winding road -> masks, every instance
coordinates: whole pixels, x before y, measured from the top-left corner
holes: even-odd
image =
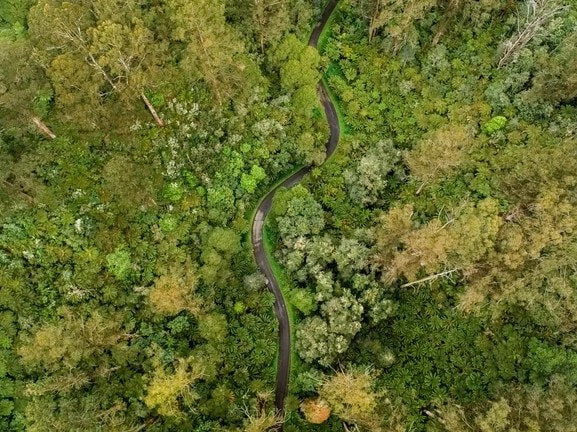
[[[280,418],[284,417],[284,401],[287,394],[290,371],[291,343],[290,336],[291,331],[287,309],[279,284],[273,273],[270,263],[267,258],[263,241],[263,234],[266,218],[270,211],[274,195],[279,188],[290,188],[300,182],[311,170],[312,166],[307,166],[300,169],[269,191],[259,204],[253,220],[251,237],[254,256],[258,266],[266,278],[268,288],[275,298],[274,308],[276,316],[279,322],[279,350],[276,382],[275,403],[277,414]],[[325,162],[334,152],[339,142],[340,130],[337,113],[322,80],[318,86],[319,99],[324,109],[328,123],[330,132],[326,147],[326,153]],[[308,44],[316,48],[321,34],[339,0],[329,0],[318,23],[312,32]],[[276,429],[282,431],[282,422]]]

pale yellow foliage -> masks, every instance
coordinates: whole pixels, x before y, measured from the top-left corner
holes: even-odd
[[[382,414],[377,409],[379,400],[383,398],[383,394],[373,390],[374,376],[367,370],[356,369],[347,372],[341,371],[326,379],[319,390],[319,395],[329,403],[335,414],[339,416],[344,421],[357,424],[372,432],[384,431],[381,425],[383,418]]]
[[[427,432],[577,432],[577,412],[575,406],[577,399],[577,394],[573,388],[555,375],[547,389],[536,388],[511,387],[499,400],[486,402],[479,405],[465,407],[453,404],[444,406],[437,410],[433,415],[434,421],[428,424]]]
[[[254,417],[250,416],[246,425],[245,424],[244,432],[266,432],[270,430],[274,426],[278,423],[278,419],[274,414],[263,412],[258,416]]]
[[[393,49],[396,51],[402,47],[407,41],[407,39],[414,39],[414,23],[424,18],[427,12],[437,5],[437,0],[372,0],[370,7],[369,40],[372,39],[380,28],[385,27],[388,34],[391,38],[393,42]]]
[[[476,418],[475,421],[481,432],[504,432],[508,430],[509,424],[508,418],[511,411],[511,408],[508,403],[503,397],[498,402],[492,402],[489,409],[484,416]]]
[[[410,281],[416,279],[418,271],[422,269],[427,273],[434,273],[438,271],[442,265],[447,261],[448,251],[454,249],[455,239],[451,237],[449,231],[443,228],[443,224],[439,220],[435,219],[428,223],[420,229],[412,231],[403,237],[404,250],[395,254],[390,264],[387,276],[393,280],[403,275]]]
[[[383,225],[376,230],[376,242],[378,251],[377,262],[387,269],[384,277],[394,281],[403,275],[410,281],[414,281],[421,270],[428,274],[433,274],[447,268],[461,270],[467,274],[473,274],[476,263],[485,257],[494,247],[502,222],[497,203],[491,199],[486,199],[476,204],[466,202],[454,210],[447,216],[447,220],[434,219],[417,229],[410,230],[410,206],[400,209],[394,209],[388,214],[381,218]]]
[[[435,131],[427,137],[420,141],[411,152],[407,154],[406,161],[410,169],[413,176],[424,182],[432,183],[441,178],[448,176],[467,160],[467,153],[475,141],[466,127],[459,125],[445,125]]]
[[[103,316],[96,311],[87,317],[79,315],[66,308],[62,308],[60,312],[61,318],[57,323],[44,325],[37,330],[31,338],[24,339],[24,343],[18,350],[24,364],[30,366],[36,366],[41,365],[50,370],[55,370],[63,368],[73,368],[84,358],[88,357],[96,351],[105,348],[115,346],[123,336],[121,331],[118,317],[112,316]]]
[[[40,396],[51,393],[65,394],[83,387],[89,384],[90,380],[87,374],[83,372],[68,371],[68,372],[62,375],[53,375],[43,379],[27,384],[24,393],[27,396]]]
[[[462,311],[469,313],[479,311],[483,304],[487,301],[487,297],[489,293],[489,289],[487,289],[489,278],[485,277],[480,279],[469,285],[465,291],[460,297],[458,307]]]
[[[379,224],[373,232],[377,252],[379,253],[375,256],[376,263],[382,267],[387,267],[394,257],[397,250],[401,245],[402,239],[413,229],[413,220],[412,222],[413,208],[410,204],[402,207],[393,207],[379,218]]]
[[[149,298],[150,304],[154,312],[165,315],[175,315],[184,310],[185,310],[196,316],[202,311],[202,301],[195,294],[197,279],[192,273],[188,272],[184,275],[174,274],[163,275],[157,278],[150,292]]]
[[[501,398],[498,402],[489,402],[489,407],[486,413],[480,414],[471,419],[466,418],[471,414],[467,414],[464,408],[457,405],[449,406],[437,411],[439,424],[431,428],[436,431],[457,432],[521,432],[515,428],[510,428],[510,422],[508,418],[511,411],[511,408],[505,399]],[[536,432],[540,429],[538,429],[531,432]]]
[[[78,396],[80,397],[66,400],[66,403],[57,403],[50,397],[35,397],[28,400],[24,411],[25,419],[25,430],[29,432],[82,431],[135,432],[144,428],[145,424],[137,425],[126,419],[126,404],[122,402],[116,402],[109,406],[101,400],[88,396]]]
[[[201,366],[187,359],[179,359],[177,364],[172,372],[167,372],[159,362],[155,360],[155,369],[149,383],[146,388],[146,395],[144,399],[145,404],[150,408],[156,409],[160,415],[174,417],[178,417],[182,415],[182,405],[191,406],[198,397],[192,386],[197,380],[203,377],[203,370]]]
[[[412,230],[413,226],[412,215],[413,217],[413,206],[408,204],[402,207],[393,207],[386,213],[382,215],[379,219],[380,224],[378,234],[375,239],[378,247],[384,250],[384,249],[396,247],[400,242],[401,238]]]
[[[572,306],[576,304],[577,293],[572,290],[566,280],[567,275],[574,274],[575,236],[577,225],[577,208],[570,203],[561,190],[551,189],[542,192],[526,212],[518,214],[513,222],[501,222],[495,246],[483,259],[487,272],[473,279],[460,300],[460,308],[465,311],[474,311],[491,299],[493,306],[493,314],[498,317],[505,309],[507,304],[522,304],[528,308],[545,308],[557,321],[556,325],[568,331],[577,329],[577,308]]]

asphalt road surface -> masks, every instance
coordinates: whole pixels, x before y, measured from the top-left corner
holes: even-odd
[[[273,196],[280,187],[289,188],[299,183],[305,175],[311,171],[311,167],[307,166],[300,169],[270,191],[260,203],[252,223],[252,232],[251,236],[254,256],[260,269],[267,279],[267,287],[274,296],[275,300],[274,308],[276,316],[279,322],[279,350],[275,397],[275,404],[277,413],[280,418],[284,417],[284,403],[288,390],[290,370],[291,344],[290,336],[291,330],[285,301],[266,255],[263,242],[263,232],[266,218],[271,208]],[[319,99],[324,109],[329,126],[330,132],[329,138],[326,144],[326,158],[333,154],[339,141],[340,131],[339,123],[336,111],[323,82],[320,82],[318,88]],[[328,20],[335,8],[339,0],[329,0],[318,23],[311,34],[309,41],[310,46],[317,47],[318,40]],[[276,429],[282,431],[282,423]]]

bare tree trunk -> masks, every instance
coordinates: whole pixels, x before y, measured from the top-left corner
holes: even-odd
[[[426,282],[432,281],[445,276],[451,275],[451,274],[460,270],[459,268],[454,268],[456,269],[448,270],[444,271],[418,280],[401,285],[401,288],[409,287]]]
[[[56,136],[38,117],[34,116],[30,118],[32,119],[31,120],[38,129],[47,137],[51,139],[55,139],[57,137]]]
[[[372,40],[376,33],[377,29],[377,21],[380,10],[380,0],[376,0],[375,3],[375,7],[373,12],[371,16],[369,27],[369,42],[370,44]]]
[[[164,127],[165,125],[164,121],[160,117],[157,113],[152,104],[149,100],[144,93],[141,93],[141,97],[143,100],[154,119],[156,123],[159,127]]]

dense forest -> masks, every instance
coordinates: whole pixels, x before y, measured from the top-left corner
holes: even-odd
[[[0,0],[0,431],[265,432],[282,420],[285,432],[577,432],[577,0],[340,0],[315,49],[306,43],[325,6],[325,0]],[[275,415],[274,397],[279,329],[267,285],[254,260],[250,234],[252,218],[262,197],[288,175],[306,164],[314,167],[300,184],[277,192],[265,231],[267,250],[289,311],[293,343],[289,390],[283,419]],[[337,150],[325,163],[325,146],[330,130],[316,89],[322,79],[339,113],[341,135]]]

